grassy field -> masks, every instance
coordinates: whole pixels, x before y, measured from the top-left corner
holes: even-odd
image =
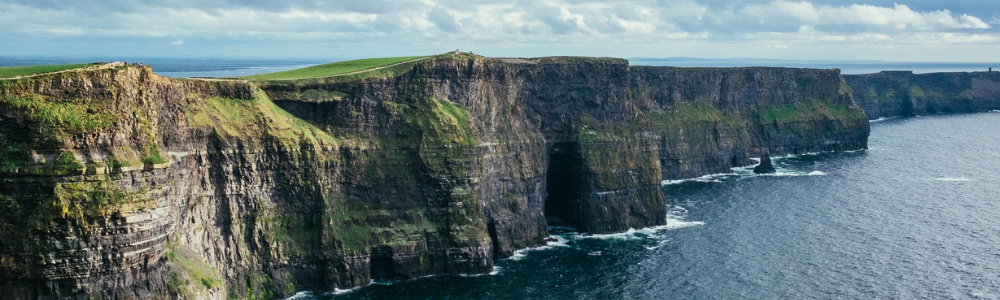
[[[368,70],[394,64],[429,57],[427,56],[412,56],[410,57],[403,57],[381,58],[362,59],[330,63],[298,69],[279,72],[247,76],[242,78],[254,80],[284,80],[335,76],[354,72]]]
[[[91,64],[67,64],[65,65],[47,65],[25,66],[0,67],[0,78],[12,77],[60,71],[85,67]]]

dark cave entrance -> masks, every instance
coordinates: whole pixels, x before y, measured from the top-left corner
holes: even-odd
[[[586,186],[584,176],[585,172],[579,144],[575,142],[561,142],[548,145],[549,158],[547,174],[547,193],[544,212],[548,226],[569,226],[579,229],[583,223],[580,210],[580,198]]]
[[[391,280],[398,279],[395,270],[395,262],[393,258],[393,251],[391,247],[383,245],[381,246],[373,247],[370,256],[370,277],[374,280]]]

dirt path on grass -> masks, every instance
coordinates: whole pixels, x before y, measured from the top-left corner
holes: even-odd
[[[285,81],[306,79],[323,78],[327,78],[353,75],[368,72],[375,71],[400,65],[408,63],[416,62],[425,60],[433,58],[435,56],[427,56],[399,62],[377,67],[354,71],[333,75],[328,76],[316,77],[289,78],[285,79],[275,79],[263,80],[266,81]]]

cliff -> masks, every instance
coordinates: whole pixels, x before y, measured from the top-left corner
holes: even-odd
[[[548,224],[566,224],[585,232],[602,233],[665,224],[666,208],[660,180],[698,176],[750,163],[749,157],[765,152],[776,154],[865,148],[869,125],[836,70],[806,70],[771,68],[701,69],[630,67],[626,60],[602,58],[495,59],[462,54],[444,56],[375,72],[325,78],[282,81],[178,80],[158,77],[148,68],[128,66],[0,81],[0,206],[6,213],[0,216],[0,281],[1,299],[104,298],[276,298],[304,290],[329,290],[369,284],[370,280],[418,278],[425,275],[488,273],[495,259],[509,257],[515,249],[535,245],[548,235]]]
[[[911,116],[941,113],[962,113],[979,112],[1000,109],[1000,72],[970,72],[913,74],[909,71],[884,71],[879,73],[859,75],[844,75],[845,80],[853,89],[856,103],[866,112],[871,119],[900,116]]]
[[[648,124],[646,128],[660,136],[658,147],[663,179],[690,178],[708,174],[729,172],[730,168],[752,164],[750,158],[767,153],[779,155],[827,151],[840,151],[866,148],[870,125],[864,113],[854,103],[850,89],[844,83],[838,70],[772,68],[768,67],[724,68],[632,67],[630,87],[635,103],[640,107]]]

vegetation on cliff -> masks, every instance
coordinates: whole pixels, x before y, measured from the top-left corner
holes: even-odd
[[[17,170],[27,163],[29,159],[28,156],[22,148],[21,144],[8,139],[2,134],[0,134],[0,173],[7,172],[13,172]]]
[[[189,101],[185,111],[190,125],[196,127],[211,127],[222,139],[233,141],[237,140],[263,142],[275,141],[287,147],[297,147],[304,143],[321,146],[325,145],[334,146],[338,143],[336,139],[320,129],[305,121],[290,114],[274,104],[263,91],[258,90],[254,94],[253,99],[248,100],[234,99],[208,95],[192,94],[186,95]]]
[[[55,135],[60,135],[64,133],[74,133],[87,132],[107,127],[117,121],[118,117],[110,111],[110,107],[105,103],[91,99],[72,99],[58,100],[35,94],[27,94],[19,96],[7,96],[0,99],[0,105],[6,105],[9,111],[20,112],[22,117],[27,121],[40,123],[43,127],[38,129]]]
[[[739,114],[720,111],[707,102],[698,101],[696,102],[679,102],[674,105],[674,109],[662,112],[654,111],[650,111],[644,112],[644,116],[648,118],[650,127],[661,130],[675,130],[687,126],[708,123],[720,123],[732,128],[739,128],[744,127],[744,122]]]
[[[858,121],[867,119],[865,113],[859,108],[848,103],[835,103],[825,100],[807,99],[807,100],[768,110],[764,110],[759,112],[761,120],[767,123],[789,123],[809,121],[820,117],[832,120],[841,120],[846,123],[851,124]]]

